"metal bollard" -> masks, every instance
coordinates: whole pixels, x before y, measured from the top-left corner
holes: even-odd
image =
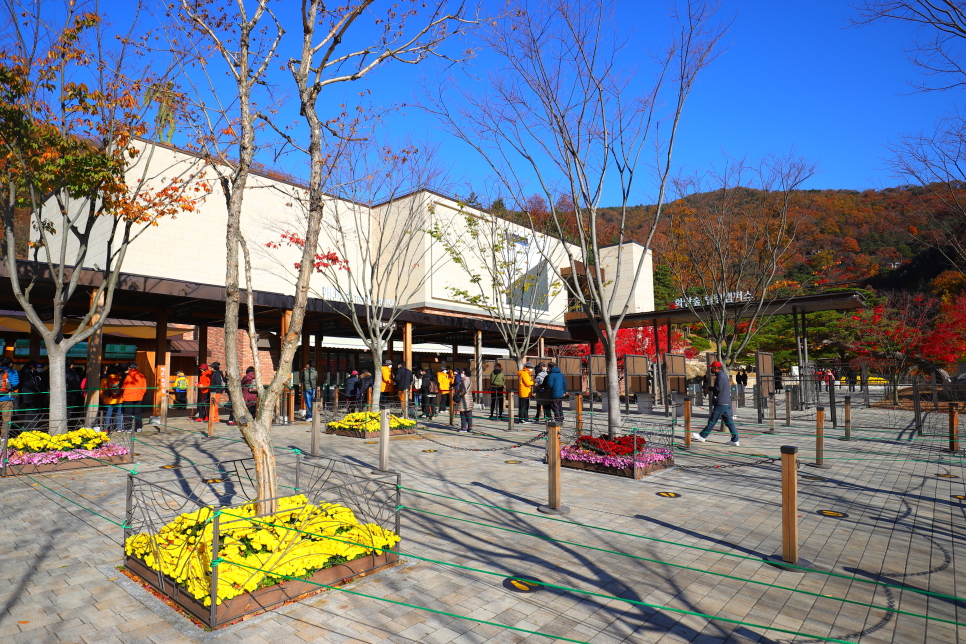
[[[313,404],[314,409],[312,414],[311,439],[311,456],[318,456],[319,442],[320,420],[322,405],[321,401],[317,398],[316,398]]]
[[[769,393],[769,427],[768,431],[763,433],[775,434],[776,407],[775,402],[775,393]]]
[[[837,428],[837,411],[835,395],[836,383],[834,379],[829,384],[830,412],[830,416],[833,429]]]
[[[816,459],[815,467],[824,468],[828,467],[824,463],[824,414],[825,410],[823,406],[818,406],[816,409]]]
[[[923,427],[921,405],[921,394],[918,377],[914,377],[913,384],[913,396],[914,418],[915,427],[918,435],[922,435]]]
[[[690,396],[686,396],[684,406],[684,449],[690,449],[692,440],[691,436],[692,426],[692,399]]]
[[[514,424],[514,414],[513,397],[514,395],[512,391],[506,391],[507,401],[507,430],[512,431]]]
[[[785,396],[786,418],[785,426],[791,426],[791,414],[792,406],[791,401],[792,391],[787,387],[785,391]]]
[[[570,511],[568,507],[561,505],[561,469],[560,446],[560,424],[553,422],[547,425],[547,449],[549,500],[547,505],[538,506],[539,511],[547,514],[560,515],[568,514]]]
[[[949,416],[949,452],[958,452],[960,448],[959,446],[958,423],[958,403],[949,403],[949,408],[948,412]]]

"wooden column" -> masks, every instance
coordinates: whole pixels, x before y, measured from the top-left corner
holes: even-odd
[[[815,467],[825,467],[824,462],[824,413],[825,411],[823,406],[818,406],[816,409],[816,458]]]
[[[99,404],[101,361],[103,353],[103,329],[99,329],[88,339],[87,362],[87,388],[85,393],[86,413],[88,426],[92,426],[96,418]],[[102,318],[102,308],[105,302],[105,293],[101,292],[98,298],[98,290],[92,290],[89,304],[94,311],[91,321],[91,325],[96,324]]]
[[[405,322],[403,328],[403,360],[405,363],[407,368],[415,372],[416,368],[413,362],[412,349],[412,336],[413,324],[409,322]]]
[[[692,396],[685,396],[684,399],[684,449],[690,449],[692,440],[691,434],[692,432]]]
[[[949,452],[959,452],[959,439],[958,416],[958,403],[949,403],[948,413],[949,417]]]
[[[545,339],[541,336],[538,340],[537,344],[538,346],[538,357],[542,358],[546,357],[545,348]]]
[[[42,339],[40,335],[31,326],[29,340],[29,359],[36,362],[40,360]]]
[[[321,331],[316,331],[315,336],[314,359],[316,364],[316,368],[320,370],[320,366],[322,363],[322,347],[324,338]]]
[[[452,346],[452,354],[451,358],[452,362],[451,364],[451,368],[455,368],[455,365],[458,358],[458,343],[454,342]]]
[[[207,363],[208,347],[208,327],[205,325],[201,325],[197,327],[198,333],[198,363],[199,365]]]
[[[162,309],[156,314],[155,335],[155,357],[154,361],[155,373],[155,388],[153,398],[158,415],[161,415],[162,398],[167,396],[167,385],[166,381],[167,375],[168,355],[167,322],[168,315],[166,310]]]
[[[303,321],[302,336],[300,368],[303,369],[308,366],[308,361],[312,359],[311,352],[311,332],[308,325]],[[318,363],[315,367],[318,368]]]

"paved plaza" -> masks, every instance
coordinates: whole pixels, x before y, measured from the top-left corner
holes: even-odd
[[[677,466],[638,481],[563,469],[563,501],[572,512],[561,518],[542,515],[536,508],[547,500],[547,467],[543,463],[544,441],[512,448],[536,435],[537,424],[506,432],[501,425],[477,419],[475,435],[459,435],[435,422],[420,431],[429,438],[401,437],[391,440],[390,465],[403,475],[402,565],[211,633],[197,628],[120,572],[126,470],[115,467],[0,480],[0,578],[0,642],[246,643],[315,642],[448,643],[517,642],[666,643],[767,642],[956,643],[966,638],[966,571],[957,564],[966,534],[966,487],[962,456],[946,454],[943,435],[910,431],[911,414],[856,409],[852,442],[839,441],[843,431],[826,422],[825,468],[815,468],[814,411],[796,413],[792,427],[777,426],[773,436],[754,423],[754,410],[741,410],[741,447],[726,448],[727,433],[714,432],[708,442],[676,453]],[[162,465],[180,462],[184,476],[201,475],[216,462],[247,456],[235,428],[220,425],[215,439],[204,436],[202,424],[174,420],[167,434],[148,428],[136,438],[137,473],[158,473]],[[761,558],[782,551],[780,466],[774,461],[782,444],[800,447],[799,503],[801,556],[813,563],[814,572],[784,571],[764,563]],[[369,467],[377,464],[379,444],[346,437],[322,436],[321,455]],[[295,457],[291,448],[309,449],[309,423],[275,428],[279,461],[289,465]],[[552,586],[529,593],[510,592],[503,583],[511,575],[529,575]],[[663,416],[631,416],[629,426],[668,422]],[[927,427],[940,431],[945,414],[927,414]],[[703,424],[701,409],[695,411],[695,429]],[[847,516],[822,516],[823,509]]]

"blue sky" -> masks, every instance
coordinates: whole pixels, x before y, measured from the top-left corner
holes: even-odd
[[[955,92],[915,94],[909,82],[920,78],[918,70],[906,59],[905,50],[913,44],[916,32],[909,25],[894,23],[858,28],[849,27],[850,6],[839,0],[815,0],[805,3],[758,0],[722,0],[721,16],[735,19],[726,40],[727,50],[705,71],[687,105],[676,152],[677,170],[696,173],[728,157],[754,159],[767,155],[794,152],[818,165],[819,172],[804,186],[810,188],[879,188],[898,184],[885,167],[886,145],[903,134],[929,128],[939,115],[959,99]],[[456,190],[465,194],[471,186],[484,186],[489,173],[484,163],[470,150],[441,131],[433,118],[409,107],[389,119],[386,134],[392,138],[412,137],[438,146]],[[668,26],[665,2],[619,0],[615,6],[621,27],[631,38],[630,54],[641,57],[662,43]],[[440,70],[426,64],[418,68],[395,65],[369,77],[366,85],[379,105],[416,100],[419,79],[433,78]],[[279,6],[290,36],[297,36],[297,2],[287,0]],[[281,160],[283,170],[302,176],[304,164],[300,159]],[[491,61],[485,54],[473,63],[473,73],[483,73]],[[339,90],[351,96],[364,87],[356,84]],[[282,120],[298,119],[297,110],[290,109]],[[288,72],[276,71],[283,83],[289,83]],[[646,193],[634,202],[651,202]]]

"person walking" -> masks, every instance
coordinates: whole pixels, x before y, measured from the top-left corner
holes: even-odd
[[[303,393],[305,406],[305,415],[304,420],[307,421],[311,420],[313,415],[315,396],[318,384],[318,373],[315,367],[314,360],[308,360],[306,367],[300,372],[300,381]]]
[[[197,383],[198,391],[198,397],[195,418],[196,422],[206,422],[208,418],[210,403],[210,390],[211,376],[212,372],[207,364],[204,363],[199,366],[199,375]]]
[[[431,367],[427,369],[422,381],[423,417],[432,420],[436,414],[436,401],[439,394],[439,385],[438,374],[434,373]]]
[[[748,382],[748,374],[743,366],[736,375],[735,379],[737,387],[737,392],[742,405],[744,404],[744,398],[745,392]],[[706,392],[710,392],[710,385],[706,390]]]
[[[409,412],[409,408],[412,402],[412,391],[414,375],[412,371],[408,369],[405,362],[399,362],[396,367],[396,371],[393,383],[398,394],[401,408],[408,417]]]
[[[37,368],[37,362],[30,360],[19,370],[19,405],[22,415],[23,430],[36,430],[40,425],[41,413],[44,397],[43,380]]]
[[[473,384],[470,369],[467,368],[461,372],[458,386],[454,393],[455,399],[454,401],[459,411],[461,424],[459,432],[463,433],[469,433],[472,431],[474,403],[473,402]]]
[[[187,392],[189,384],[187,379],[183,371],[179,370],[176,374],[173,385],[174,396],[175,398],[173,408],[178,409],[187,409],[188,402],[187,399]]]
[[[732,446],[739,447],[739,439],[732,415],[732,405],[730,380],[720,361],[712,362],[711,368],[714,378],[710,393],[712,414],[705,428],[699,433],[692,433],[692,438],[703,443],[719,421],[723,418],[731,434],[731,440],[725,444]]]
[[[524,366],[518,373],[519,385],[518,383],[519,403],[519,415],[518,422],[521,424],[530,424],[529,413],[530,396],[531,396],[534,384],[532,369],[533,365],[527,361]]]
[[[111,365],[106,375],[101,379],[100,384],[102,403],[105,407],[105,432],[118,431],[123,429],[123,419],[122,415],[123,409],[122,369],[117,365]]]
[[[543,382],[543,390],[545,399],[549,402],[549,407],[552,413],[554,421],[560,425],[563,421],[563,400],[566,395],[566,379],[558,367],[552,361],[548,365],[548,372],[546,377]]]
[[[147,389],[147,382],[145,377],[138,369],[137,364],[132,362],[127,365],[127,372],[122,383],[123,424],[130,427],[136,432],[142,432],[142,405]]]
[[[496,418],[503,421],[504,415],[504,403],[506,378],[501,365],[497,362],[490,377],[490,391],[491,395],[489,419],[494,419],[494,414],[496,411]]]
[[[15,407],[14,394],[18,388],[20,381],[19,373],[12,367],[12,358],[3,355],[0,359],[0,414],[3,424],[2,432],[4,437],[8,437],[10,426],[13,416],[13,412]]]

